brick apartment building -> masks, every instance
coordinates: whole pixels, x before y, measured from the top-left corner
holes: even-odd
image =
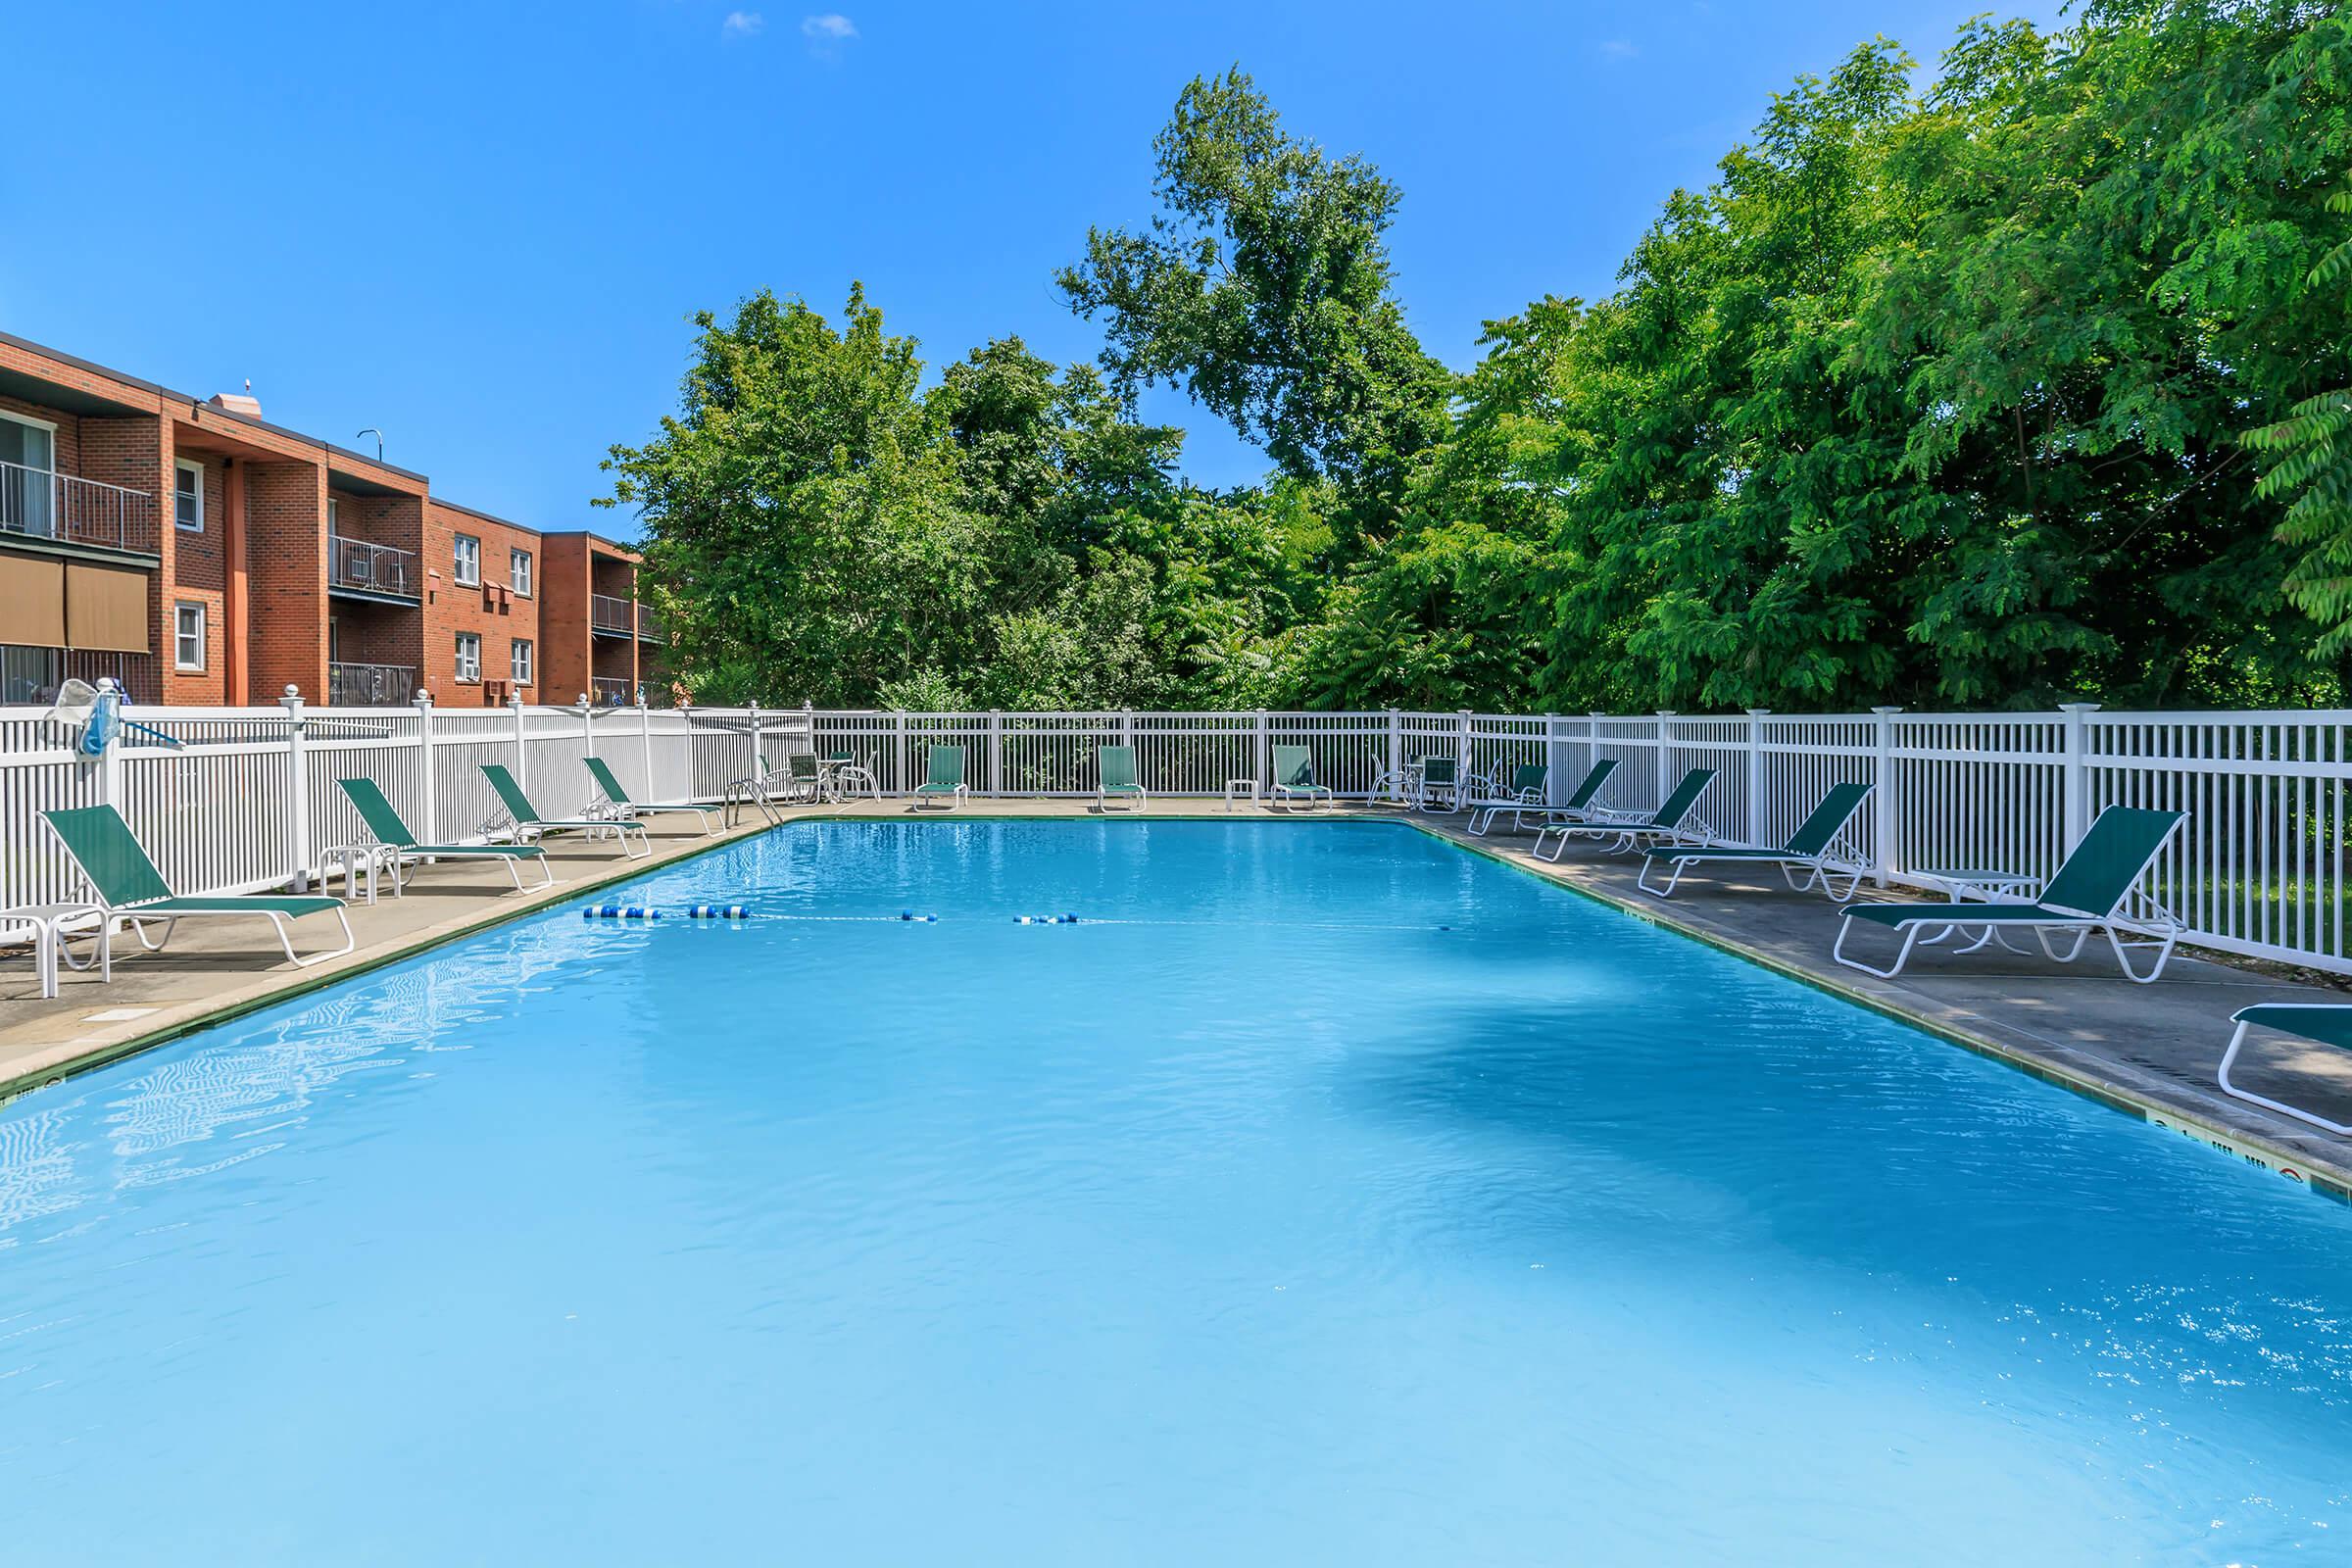
[[[659,690],[659,637],[636,593],[637,555],[586,530],[545,532],[440,499],[422,475],[266,422],[252,398],[225,394],[200,400],[0,333],[0,703],[45,702],[63,678],[113,675],[135,702],[199,705],[270,704],[290,685],[315,704],[406,704],[421,688],[441,707],[495,705],[515,694],[530,703],[619,702]]]

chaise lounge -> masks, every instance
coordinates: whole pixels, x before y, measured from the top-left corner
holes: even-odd
[[[1898,976],[1924,936],[1979,927],[2033,931],[2047,957],[2058,962],[2073,962],[2092,935],[2105,934],[2128,979],[2144,984],[2159,978],[2184,927],[2161,908],[2137,916],[2125,912],[2141,878],[2184,819],[2183,812],[2112,806],[2104,809],[2034,901],[2014,903],[1852,904],[1844,906],[1832,956],[1841,964],[1881,978]],[[1858,922],[1900,933],[1904,939],[1892,966],[1882,969],[1843,955],[1844,944]],[[2156,956],[2148,973],[2135,972],[2129,954],[2153,948]],[[2074,933],[2074,944],[2061,954],[2051,943],[2051,932]]]
[[[260,917],[269,919],[290,962],[304,968],[351,953],[356,945],[343,900],[327,896],[225,895],[176,896],[114,806],[101,806],[44,810],[43,817],[94,890],[102,920],[101,942],[110,945],[115,920],[124,920],[150,952],[162,952],[181,919],[211,917]],[[297,955],[289,934],[292,922],[309,916],[332,912],[345,935],[342,947],[306,957]],[[162,921],[162,938],[149,942],[144,922]]]

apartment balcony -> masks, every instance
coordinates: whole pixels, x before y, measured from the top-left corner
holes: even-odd
[[[599,707],[633,706],[635,702],[635,687],[631,681],[622,677],[592,676],[590,682],[592,703]]]
[[[0,532],[152,556],[160,553],[154,498],[148,493],[0,460]]]
[[[327,569],[330,593],[372,600],[414,603],[420,599],[421,579],[416,553],[338,535],[329,535]]]
[[[414,702],[417,684],[417,669],[408,666],[331,662],[328,667],[328,705],[335,707],[367,707],[401,706]]]
[[[639,640],[658,643],[665,640],[661,621],[649,606],[639,603],[636,608],[636,634]]]
[[[636,635],[638,607],[631,598],[593,593],[590,597],[590,627],[594,634],[628,638]]]

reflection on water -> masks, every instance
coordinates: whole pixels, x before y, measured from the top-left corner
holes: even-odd
[[[199,1051],[169,1051],[127,1064],[128,1078],[94,1094],[79,1079],[30,1098],[0,1119],[0,1248],[16,1245],[18,1228],[39,1219],[104,1206],[110,1196],[213,1173],[279,1152],[285,1141],[272,1135],[302,1124],[319,1100],[356,1074],[411,1068],[413,1057],[494,1045],[519,1000],[581,956],[585,935],[560,923],[540,922],[487,936],[352,985],[332,988],[229,1043]],[[74,1213],[77,1225],[103,1216]]]

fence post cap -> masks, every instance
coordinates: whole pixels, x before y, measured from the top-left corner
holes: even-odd
[[[1773,710],[1768,708],[1752,707],[1744,710],[1752,717],[1759,717],[1769,716]]]
[[[2078,703],[2066,703],[2058,705],[2061,711],[2069,713],[2078,713],[2098,710],[2103,706],[2095,702],[2080,702]]]
[[[522,699],[519,692],[511,692],[508,699],[507,706],[518,711],[522,707]]]
[[[1905,710],[1901,705],[1892,705],[1888,706],[1875,706],[1870,710],[1874,714],[1888,715],[1899,713]]]
[[[430,708],[434,702],[429,690],[419,688],[413,697],[413,703],[419,708]]]

